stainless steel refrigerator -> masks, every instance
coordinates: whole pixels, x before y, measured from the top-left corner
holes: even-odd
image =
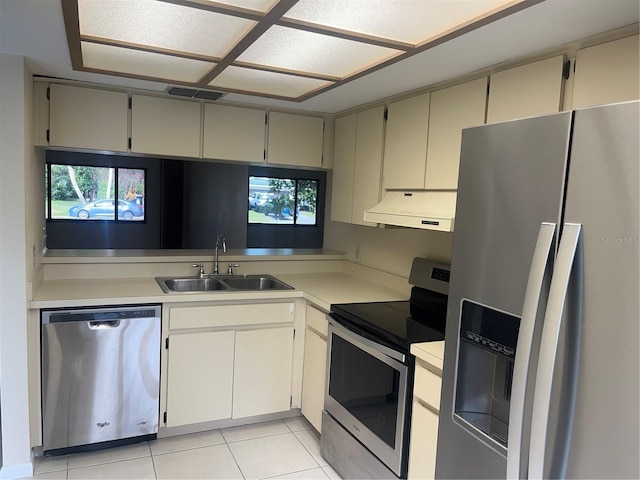
[[[465,129],[463,135],[449,295],[436,470],[436,478],[640,478],[639,363],[640,316],[639,151],[639,102],[629,102]]]

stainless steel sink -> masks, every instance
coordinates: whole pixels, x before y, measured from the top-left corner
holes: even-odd
[[[229,286],[231,289],[246,290],[281,290],[292,289],[292,287],[277,279],[269,275],[248,275],[244,276],[231,276],[222,278],[222,282]]]
[[[228,287],[220,282],[218,279],[212,278],[186,277],[188,278],[167,278],[157,277],[156,280],[165,293],[180,292],[198,292],[207,291],[226,290]]]
[[[260,291],[267,290],[286,290],[294,288],[270,275],[219,275],[205,278],[195,277],[156,277],[156,281],[165,293],[178,293],[201,292],[216,291],[220,290],[225,291],[244,290],[242,291],[256,290]]]

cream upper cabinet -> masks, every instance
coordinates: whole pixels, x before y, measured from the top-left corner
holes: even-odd
[[[574,86],[572,101],[572,109],[604,104],[635,100],[640,98],[640,82],[639,78],[640,66],[640,38],[637,34],[623,39],[579,50],[576,56]]]
[[[304,352],[303,377],[301,405],[301,412],[319,433],[321,431],[322,413],[324,406],[324,400],[326,376],[327,346],[328,324],[325,313],[310,305],[306,306],[306,322]]]
[[[262,110],[251,109],[211,104],[204,104],[203,158],[250,162],[264,162],[265,152],[266,120],[266,112]]]
[[[487,91],[487,78],[483,77],[474,81],[430,93],[431,97],[425,184],[426,189],[457,189],[462,130],[464,128],[483,124],[485,119]]]
[[[356,152],[354,174],[352,223],[361,225],[374,226],[378,224],[364,221],[364,212],[378,203],[380,199],[382,168],[382,161],[385,123],[384,116],[385,107],[381,106],[357,113]]]
[[[488,99],[487,123],[492,123],[552,113],[560,111],[561,106],[564,80],[563,71],[565,60],[564,55],[555,57],[510,69],[491,75],[490,80],[490,91]]]
[[[426,159],[429,123],[429,112],[430,94],[426,93],[418,96],[389,104],[385,138],[383,177],[383,188],[388,189],[420,189],[424,188],[426,168]]]
[[[332,220],[363,225],[374,226],[378,224],[364,221],[364,211],[378,203],[380,198],[384,126],[384,107],[380,106],[368,110],[337,119],[336,124],[336,141],[334,151],[333,186],[332,199]]]
[[[131,134],[132,141],[131,152],[175,156],[182,156],[196,158],[200,156],[201,119],[200,109],[202,105],[198,102],[139,95],[132,95]]]
[[[331,220],[348,223],[352,222],[353,197],[354,175],[356,144],[357,114],[352,114],[348,116],[337,118],[335,124],[334,162],[332,173],[332,187]]]
[[[322,164],[324,118],[274,112],[269,113],[268,135],[267,162],[271,164],[277,164],[320,168]]]
[[[233,392],[233,409],[232,418],[240,418],[277,412],[288,411],[291,407],[291,394],[293,347],[293,327],[262,329],[236,332]]]
[[[128,97],[126,93],[55,84],[50,84],[50,117],[49,121],[50,137],[49,145],[53,146],[68,147],[125,152],[128,146]]]
[[[169,336],[170,347],[168,352],[167,393],[167,426],[170,427],[231,418],[232,410],[232,398],[235,331],[186,333]]]

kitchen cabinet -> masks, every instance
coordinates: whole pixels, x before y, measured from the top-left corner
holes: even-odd
[[[414,385],[410,441],[408,479],[434,479],[435,471],[441,386],[442,364],[444,342],[431,342],[411,346],[411,353],[417,356]]]
[[[352,114],[344,117],[337,118],[335,122],[334,159],[332,178],[331,220],[347,223],[352,223],[354,172],[355,162],[356,140],[357,114]]]
[[[268,127],[267,163],[305,167],[313,167],[318,168],[322,166],[324,118],[276,112],[269,112]]]
[[[341,118],[336,121],[336,141],[334,152],[332,211],[332,220],[362,225],[374,226],[378,224],[364,221],[364,211],[376,205],[380,199],[384,134],[384,107],[380,106]]]
[[[201,104],[198,102],[139,95],[132,95],[131,130],[131,152],[168,156],[180,156],[196,158],[200,156],[201,122]]]
[[[233,411],[232,418],[239,418],[289,410],[291,406],[291,384],[293,349],[293,327],[262,329],[236,332],[233,392]]]
[[[275,303],[215,305],[169,306],[168,334],[164,351],[166,358],[166,426],[170,427],[286,411],[291,408],[295,303],[279,302]]]
[[[322,414],[324,407],[325,384],[326,380],[327,348],[328,324],[325,313],[310,305],[306,306],[306,320],[304,354],[301,412],[319,433],[321,432]]]
[[[561,108],[564,79],[563,74],[565,59],[564,54],[499,72],[491,75],[487,112],[487,123],[492,123],[558,112]]]
[[[423,189],[425,181],[427,147],[429,124],[430,93],[425,93],[420,95],[389,104],[385,137],[383,177],[383,188],[388,189]]]
[[[485,117],[487,93],[487,77],[482,78],[431,93],[426,164],[425,189],[457,189],[462,129],[467,127],[480,125],[484,123]]]
[[[50,133],[49,142],[50,146],[66,147],[123,152],[127,151],[128,137],[128,97],[127,93],[57,84],[50,84],[49,127]]]
[[[170,336],[170,348],[168,357],[167,414],[167,426],[169,427],[232,418],[232,395],[234,364],[234,331],[175,334]]]
[[[203,157],[214,159],[250,162],[264,162],[265,152],[266,120],[266,111],[260,110],[212,104],[204,104]]]
[[[622,39],[591,47],[578,50],[576,55],[574,85],[572,101],[572,108],[581,108],[591,106],[635,100],[640,98],[640,80],[639,76],[640,68],[640,35],[635,35]]]

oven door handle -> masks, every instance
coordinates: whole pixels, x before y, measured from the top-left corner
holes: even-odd
[[[347,337],[352,343],[361,345],[371,350],[379,352],[404,364],[406,363],[406,355],[398,351],[388,347],[371,338],[368,333],[354,325],[349,324],[348,326],[333,318],[331,314],[328,317],[329,324],[339,333],[343,336]]]

